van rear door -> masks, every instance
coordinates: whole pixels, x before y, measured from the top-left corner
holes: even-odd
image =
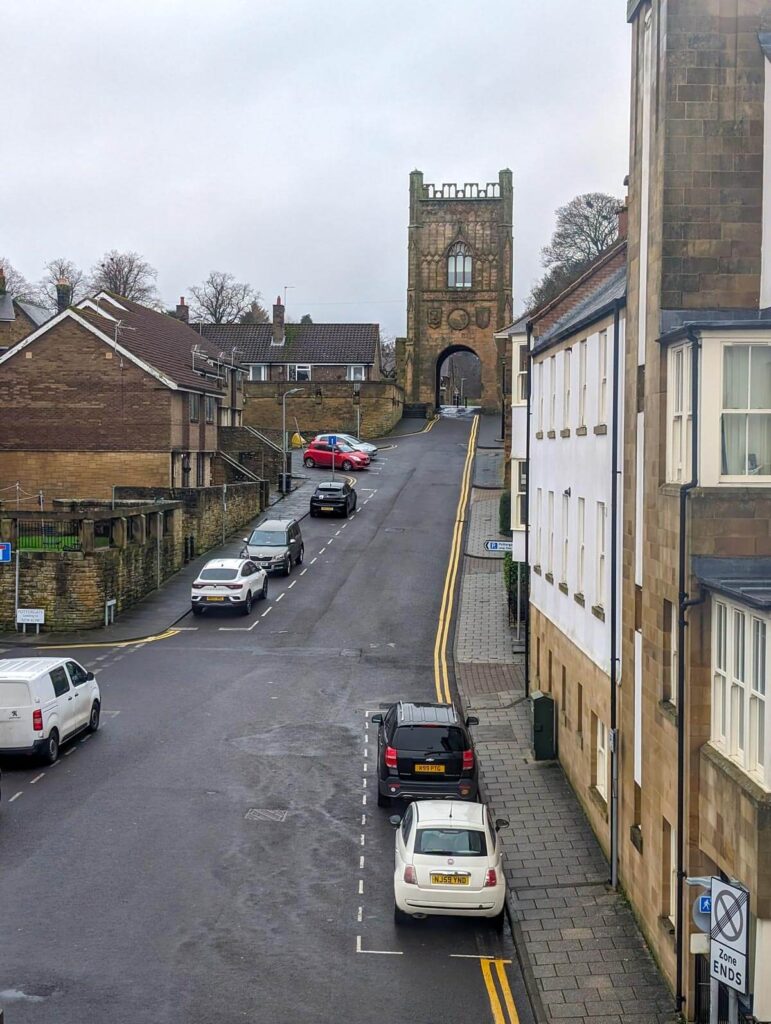
[[[29,686],[26,681],[0,680],[0,749],[22,749],[31,748],[35,738],[32,720],[33,709]]]

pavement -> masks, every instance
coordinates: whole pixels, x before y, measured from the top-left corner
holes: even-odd
[[[465,712],[475,714],[481,723],[474,730],[484,797],[494,806],[494,815],[509,818],[511,828],[503,832],[509,893],[509,910],[515,946],[536,1020],[541,1024],[566,1021],[601,1024],[669,1024],[679,1019],[672,1009],[673,999],[649,952],[623,894],[608,886],[609,866],[578,801],[557,762],[533,762],[530,750],[530,703],[525,697],[524,655],[514,653],[501,564],[479,558],[479,540],[485,535],[497,537],[499,491],[472,489],[455,634],[454,664],[456,683]],[[503,454],[484,448],[476,453],[487,477],[493,477],[496,456],[502,465]],[[485,417],[478,437],[487,444],[492,430],[491,418]]]

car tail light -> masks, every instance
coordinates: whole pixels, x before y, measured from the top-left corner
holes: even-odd
[[[193,583],[192,585],[193,589],[203,589],[205,585],[206,584],[200,583]]]
[[[242,585],[240,584],[225,584],[226,588],[230,590],[240,590]]]
[[[468,749],[463,751],[462,767],[464,771],[473,770],[474,766],[474,753],[472,749]]]
[[[411,865],[407,865],[404,870],[403,881],[409,884],[417,884],[417,878],[415,868]]]
[[[486,874],[484,883],[484,887],[493,887],[497,885],[497,871],[493,868],[488,868]]]
[[[34,709],[33,712],[33,730],[38,731],[43,731],[43,718],[41,709]]]
[[[385,750],[385,765],[389,768],[397,768],[397,753],[396,749],[388,745]]]

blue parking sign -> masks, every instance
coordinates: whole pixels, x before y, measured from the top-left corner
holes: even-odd
[[[329,435],[328,438],[328,442],[330,446],[334,447],[337,443],[337,436],[335,435]]]
[[[10,542],[2,542],[0,545],[0,563],[10,563],[12,559],[12,548]]]

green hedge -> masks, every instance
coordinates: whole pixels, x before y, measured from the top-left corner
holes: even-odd
[[[499,505],[499,530],[501,534],[509,535],[511,531],[511,492],[507,490],[501,494]]]

